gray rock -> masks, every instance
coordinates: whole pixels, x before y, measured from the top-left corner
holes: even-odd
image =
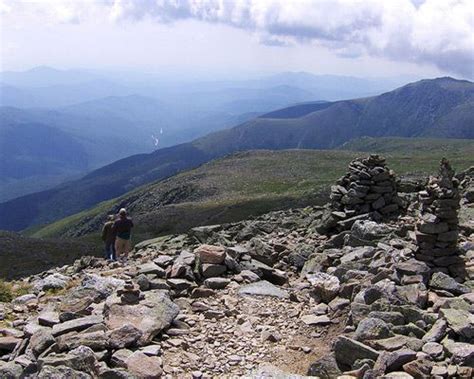
[[[5,379],[16,379],[21,377],[23,370],[22,366],[13,362],[9,362],[4,364],[0,364],[0,378]]]
[[[426,334],[425,330],[412,323],[409,323],[405,325],[394,325],[391,329],[392,332],[396,334],[401,334],[407,336],[413,335],[418,338],[420,339]]]
[[[112,294],[116,289],[121,288],[125,284],[124,280],[119,279],[109,276],[103,276],[92,274],[85,274],[84,278],[81,283],[81,287],[84,289],[93,289],[99,294],[101,299],[104,299]]]
[[[413,304],[420,308],[425,309],[428,298],[428,293],[424,284],[420,283],[416,283],[414,284],[409,284],[401,286],[396,286],[396,292],[399,298],[403,300],[408,303]]]
[[[37,300],[37,296],[34,294],[26,294],[13,299],[12,303],[18,305],[26,304],[31,302],[35,302]]]
[[[382,320],[375,318],[366,318],[359,323],[356,330],[353,338],[359,341],[363,341],[367,339],[380,339],[389,337],[393,335],[390,330],[388,325]]]
[[[286,273],[286,272],[273,268],[268,269],[264,267],[261,268],[262,275],[262,279],[271,282],[272,284],[279,285],[283,285],[288,282],[288,277]]]
[[[445,337],[447,329],[447,322],[443,319],[441,318],[437,320],[436,321],[428,332],[423,336],[422,340],[425,342],[439,342]]]
[[[213,296],[217,293],[215,291],[209,288],[199,287],[197,287],[193,289],[191,293],[191,298],[204,298]]]
[[[342,371],[339,368],[334,353],[330,353],[320,358],[310,365],[308,370],[307,375],[318,377],[322,379],[332,379],[342,375]]]
[[[224,289],[230,283],[230,279],[224,278],[209,278],[204,281],[204,286],[205,284],[208,288],[215,289]]]
[[[97,370],[97,361],[93,351],[87,347],[81,346],[72,350],[68,353],[60,354],[52,354],[38,359],[38,365],[41,372],[45,366],[65,366],[78,371],[82,371],[94,376]]]
[[[441,272],[437,272],[432,275],[429,285],[432,289],[442,290],[447,291],[455,295],[459,295],[466,294],[471,292],[470,288],[459,283],[449,276]]]
[[[226,255],[224,263],[228,270],[233,273],[240,273],[241,271],[241,267],[237,261],[232,257],[230,255]]]
[[[451,357],[452,362],[457,365],[467,366],[474,367],[474,345],[469,343],[458,342],[454,342],[450,340],[443,344]]]
[[[166,275],[166,271],[162,268],[153,262],[149,262],[138,266],[138,270],[139,274],[140,274],[149,275],[147,274],[155,275],[163,279]]]
[[[34,285],[34,290],[38,292],[40,291],[55,290],[60,290],[65,288],[70,278],[66,276],[62,275],[58,273],[48,275],[48,276],[38,281]]]
[[[15,348],[21,341],[21,339],[11,336],[6,336],[4,337],[0,337],[0,351],[3,351],[12,352]]]
[[[37,377],[39,379],[65,379],[63,378],[72,379],[92,379],[93,377],[87,373],[78,371],[66,366],[44,366],[39,373]]]
[[[368,317],[379,319],[387,323],[395,325],[403,325],[406,323],[405,318],[403,314],[399,312],[389,311],[373,311],[368,314]]]
[[[50,327],[51,327],[60,322],[59,317],[59,313],[52,311],[43,311],[45,312],[41,312],[38,316],[38,321],[39,325]]]
[[[267,296],[281,298],[289,298],[289,294],[285,291],[270,283],[266,281],[259,281],[254,283],[253,283],[240,287],[239,292],[238,290],[239,295],[248,295],[263,296]]]
[[[107,367],[100,371],[99,374],[100,379],[136,379],[136,377],[124,369],[116,368],[109,368]]]
[[[31,349],[35,356],[38,356],[50,346],[56,342],[52,334],[51,329],[40,329],[31,336],[29,344],[29,348]]]
[[[165,255],[161,255],[152,261],[154,262],[154,263],[163,268],[165,268],[171,264],[173,263],[173,259],[171,256]]]
[[[204,278],[218,277],[224,274],[227,270],[227,266],[219,264],[207,264],[207,263],[202,265],[202,274]]]
[[[428,360],[424,359],[417,359],[419,360],[414,360],[403,365],[403,370],[409,374],[416,378],[430,378],[431,370],[434,365],[434,363]]]
[[[150,281],[146,275],[142,274],[140,274],[135,278],[135,282],[138,284],[140,291],[146,291],[150,289]]]
[[[397,351],[391,352],[387,352],[385,351],[380,354],[374,366],[374,371],[379,375],[390,372],[395,371],[402,369],[403,365],[416,359],[416,352],[412,350],[406,349],[402,349]]]
[[[348,253],[343,255],[340,260],[341,260],[341,263],[346,263],[354,261],[357,261],[364,258],[369,258],[373,256],[375,252],[375,251],[374,247],[370,246],[363,246],[365,247],[360,247],[355,249]]]
[[[469,339],[474,338],[474,315],[468,312],[463,310],[453,309],[441,309],[440,313],[446,320],[453,331],[458,334],[464,337]]]
[[[170,288],[175,290],[178,291],[182,291],[190,289],[196,285],[194,283],[187,280],[186,279],[172,278],[173,279],[169,279],[165,282],[169,285]]]
[[[404,262],[400,262],[394,265],[395,270],[402,275],[410,275],[408,276],[420,275],[424,277],[427,277],[431,271],[431,268],[425,263],[421,261],[415,259],[411,259]]]
[[[249,250],[249,254],[252,258],[269,266],[273,265],[277,262],[278,258],[278,253],[273,250],[269,245],[258,238],[252,238],[250,242],[251,247]]]
[[[74,331],[79,331],[84,330],[94,325],[99,324],[103,322],[103,317],[99,316],[89,316],[81,318],[71,320],[63,323],[57,324],[53,326],[52,331],[53,336],[57,336]]]
[[[145,297],[140,303],[131,305],[122,304],[119,297],[115,295],[107,299],[104,309],[104,313],[106,324],[109,329],[116,329],[121,327],[126,324],[130,324],[142,332],[142,336],[139,341],[139,345],[143,345],[148,343],[159,333],[170,325],[179,312],[179,308],[176,304],[172,302],[167,293],[163,291],[149,291],[144,293]]]
[[[361,359],[370,359],[376,361],[379,355],[379,352],[368,346],[362,343],[348,337],[344,336],[340,336],[336,341],[334,345],[335,358],[338,363],[346,366],[351,367],[356,360]]]
[[[162,363],[161,359],[157,357],[147,355],[141,352],[137,351],[128,357],[126,361],[127,369],[130,373],[138,378],[149,379],[157,379],[161,378],[163,372],[161,367]]]
[[[157,356],[161,355],[162,351],[162,350],[160,345],[149,345],[144,347],[140,350],[140,351],[149,356]]]
[[[430,356],[430,357],[434,359],[438,358],[442,358],[444,351],[444,346],[436,342],[428,342],[423,345],[422,350],[422,351]]]
[[[57,345],[60,351],[70,350],[76,348],[80,346],[85,346],[95,351],[100,351],[105,349],[107,345],[106,334],[102,329],[97,331],[88,332],[82,333],[74,333],[76,332],[61,335],[56,338]]]
[[[313,290],[316,296],[320,298],[323,302],[328,303],[335,298],[338,294],[340,290],[340,284],[339,279],[335,276],[326,273],[319,272],[312,274],[306,274],[306,278],[312,285]]]
[[[121,349],[130,347],[134,347],[142,337],[142,331],[130,324],[126,324],[121,327],[113,330],[108,333],[108,344],[110,348],[117,349]]]
[[[244,270],[239,274],[242,278],[242,279],[248,282],[256,282],[260,280],[260,277],[255,273],[249,270]]]
[[[362,241],[372,241],[379,240],[385,237],[391,233],[394,230],[388,226],[384,224],[377,223],[373,221],[363,220],[358,220],[354,222],[351,228],[351,235],[358,239]]]
[[[301,317],[301,320],[307,325],[326,325],[331,324],[331,320],[328,316],[324,315],[317,316],[315,315],[306,315]]]
[[[368,344],[374,348],[379,350],[394,351],[404,348],[407,348],[416,351],[422,350],[423,342],[419,339],[412,337],[400,335],[395,335],[395,336],[383,339],[367,341]]]
[[[121,349],[113,353],[110,362],[113,367],[127,368],[127,364],[126,362],[127,360],[133,353],[131,350],[126,349]]]

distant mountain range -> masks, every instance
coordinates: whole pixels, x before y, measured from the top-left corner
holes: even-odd
[[[123,159],[101,168],[80,179],[44,192],[37,193],[0,204],[0,229],[19,230],[35,225],[47,223],[90,207],[97,203],[120,195],[144,184],[173,175],[180,171],[192,168],[216,158],[238,151],[260,149],[272,149],[277,150],[294,148],[311,149],[329,149],[337,147],[352,139],[365,136],[381,137],[386,136],[416,137],[459,138],[474,139],[474,84],[468,81],[462,81],[449,78],[440,78],[431,80],[423,80],[377,96],[344,101],[305,103],[260,116],[233,128],[216,132],[188,143],[162,149],[149,154],[142,154]]]
[[[125,72],[118,73],[102,71],[62,70],[43,66],[20,72],[0,72],[0,145],[10,147],[8,156],[0,153],[0,165],[6,166],[0,179],[0,202],[31,193],[49,189],[63,182],[77,178],[92,170],[133,154],[150,152],[158,148],[171,146],[190,141],[214,131],[238,125],[261,114],[295,104],[320,99],[339,99],[378,93],[394,87],[394,81],[385,79],[364,79],[348,77],[287,72],[249,80],[213,81],[191,81],[173,77]],[[57,142],[64,139],[64,146],[75,146],[70,151],[77,159],[72,166],[68,155],[61,155],[62,149],[57,149]],[[38,148],[44,151],[56,151],[54,159],[33,153]],[[32,170],[32,162],[39,170]]]

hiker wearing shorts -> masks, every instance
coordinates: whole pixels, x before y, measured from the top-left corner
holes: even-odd
[[[129,252],[131,248],[131,230],[134,226],[133,222],[127,215],[126,209],[122,208],[119,212],[119,218],[114,222],[113,229],[115,237],[115,248],[118,259],[124,262],[127,260]]]

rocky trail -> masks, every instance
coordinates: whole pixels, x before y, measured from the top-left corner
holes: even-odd
[[[400,181],[379,156],[351,162],[348,173],[332,189],[332,202],[325,207],[274,212],[242,222],[193,228],[186,234],[161,237],[137,244],[128,263],[108,262],[94,257],[82,257],[72,265],[57,268],[13,283],[13,288],[23,288],[27,293],[0,305],[0,378],[208,378],[212,377],[285,378],[315,377],[324,378],[472,378],[474,369],[474,220],[473,216],[474,168],[455,177],[444,161],[438,178],[431,178],[428,184]]]

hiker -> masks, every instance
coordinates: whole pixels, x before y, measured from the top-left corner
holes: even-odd
[[[131,246],[130,238],[131,240],[131,230],[134,225],[132,220],[127,216],[127,212],[125,208],[121,208],[119,212],[119,218],[114,222],[113,229],[115,237],[115,249],[118,259],[126,262]]]
[[[115,234],[113,230],[113,227],[115,219],[115,215],[108,215],[107,220],[102,229],[102,239],[105,244],[105,259],[112,261],[116,261],[115,244]]]

